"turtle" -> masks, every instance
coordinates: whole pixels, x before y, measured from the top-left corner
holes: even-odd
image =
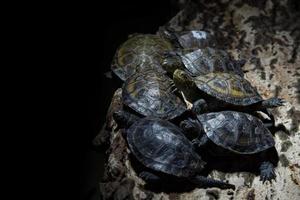
[[[264,112],[274,121],[273,114],[272,116],[266,108],[273,108],[284,105],[285,101],[280,98],[274,97],[264,100],[254,87],[245,79],[237,74],[221,72],[214,72],[199,76],[192,77],[182,70],[176,69],[173,75],[173,79],[176,87],[183,92],[188,101],[193,102],[193,109],[195,113],[201,113],[211,111],[233,110],[253,113],[256,111],[260,111]]]
[[[276,166],[278,161],[278,155],[274,145],[275,143],[273,136],[270,131],[266,128],[261,120],[254,116],[246,113],[231,111],[222,111],[220,112],[214,112],[197,115],[197,119],[192,119],[184,120],[179,124],[185,134],[190,134],[193,132],[197,132],[198,136],[192,142],[195,148],[199,150],[200,154],[206,156],[205,161],[209,162],[212,160],[216,163],[223,159],[229,163],[234,162],[242,167],[259,169],[260,173],[260,180],[265,181],[271,181],[277,177],[274,171],[274,166]]]
[[[162,64],[163,68],[167,71],[172,74],[176,69],[183,69],[192,76],[196,76],[203,75],[213,72],[223,72],[234,73],[239,75],[243,77],[245,72],[241,69],[246,62],[247,61],[243,59],[239,60],[234,60],[226,51],[209,47],[194,50],[186,49],[166,52],[164,55],[164,60]]]
[[[176,94],[176,89],[173,80],[164,74],[158,73],[154,69],[145,68],[144,70],[134,74],[125,81],[123,85],[122,92],[122,100],[124,105],[134,111],[137,115],[142,116],[151,116],[160,118],[168,120],[172,120],[178,117],[183,116],[189,112],[185,104],[178,94]]]
[[[173,50],[172,44],[168,40],[163,38],[158,35],[150,34],[133,34],[129,39],[122,44],[117,50],[114,56],[111,67],[112,71],[123,81],[124,81],[138,71],[142,71],[145,67],[154,69],[161,73],[166,73],[161,66],[162,61],[164,52]]]
[[[145,168],[139,174],[139,176],[148,183],[153,184],[159,183],[164,180],[166,181],[171,179],[181,181],[186,181],[194,184],[199,187],[218,187],[224,189],[235,189],[234,185],[202,176],[200,174],[205,167],[206,163],[202,161],[201,157],[194,151],[192,144],[184,135],[179,127],[168,121],[158,118],[151,117],[139,118],[135,115],[124,111],[116,111],[113,116],[115,120],[118,124],[123,124],[127,127],[123,133],[126,138],[130,151],[134,156]]]

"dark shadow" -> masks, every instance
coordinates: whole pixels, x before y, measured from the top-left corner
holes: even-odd
[[[103,147],[93,148],[92,141],[99,132],[105,121],[106,113],[115,90],[122,86],[122,81],[112,73],[112,78],[107,78],[105,73],[109,71],[112,59],[118,47],[127,40],[128,35],[134,33],[155,33],[159,27],[167,22],[177,11],[172,1],[158,1],[148,2],[128,0],[129,1],[112,1],[106,2],[99,2],[95,5],[89,5],[86,11],[83,9],[78,11],[84,22],[84,27],[82,28],[83,36],[83,41],[86,45],[84,51],[88,56],[86,64],[82,67],[89,70],[87,75],[88,86],[87,90],[88,94],[88,129],[80,135],[80,200],[99,199],[98,189],[98,184],[103,176],[105,152],[108,146],[106,143]]]

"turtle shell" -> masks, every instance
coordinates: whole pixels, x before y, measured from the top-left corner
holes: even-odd
[[[245,79],[238,75],[230,73],[225,73],[217,72],[215,73],[211,73],[201,76],[194,77],[194,81],[198,88],[208,94],[220,100],[234,105],[241,106],[247,106],[259,102],[263,100],[257,91],[256,88],[252,87],[250,83]]]
[[[179,55],[184,65],[188,71],[188,72],[194,76],[197,76],[207,74],[213,72],[230,72],[243,76],[243,72],[240,66],[236,64],[234,60],[228,55],[228,53],[222,50],[210,48],[208,48],[210,47],[202,49],[198,49],[194,51],[186,53],[182,53]]]
[[[221,112],[209,113],[198,115],[198,119],[201,123],[205,132],[209,139],[217,145],[234,152],[240,154],[252,154],[260,152],[270,148],[274,146],[275,142],[272,135],[268,129],[264,125],[261,120],[251,115],[244,113],[232,111],[225,111]]]
[[[152,116],[161,118],[169,120],[181,115],[186,111],[186,107],[182,100],[171,91],[174,89],[174,84],[172,80],[167,76],[163,74],[156,73],[156,71],[150,69],[143,72],[137,73],[127,79],[124,84],[122,93],[123,103],[138,113],[144,116]]]
[[[134,123],[127,131],[127,139],[130,149],[133,154],[142,164],[151,169],[180,177],[189,177],[194,176],[198,172],[202,170],[205,163],[202,161],[200,156],[194,151],[191,143],[183,134],[178,127],[167,121],[153,118],[144,118]]]
[[[207,32],[203,31],[198,31],[194,30],[192,31],[185,31],[177,33],[175,33],[176,36],[178,41],[182,48],[187,49],[195,49],[204,48],[209,46],[211,47],[216,45],[216,41],[212,36],[212,35]]]
[[[125,80],[137,71],[142,71],[145,67],[149,68],[150,67],[157,70],[161,73],[166,73],[161,66],[162,58],[164,52],[172,50],[172,45],[167,41],[163,39],[157,35],[145,34],[139,34],[130,38],[119,47],[115,54],[111,68],[112,70],[120,79]]]

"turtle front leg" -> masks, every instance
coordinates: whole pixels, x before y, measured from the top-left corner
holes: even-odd
[[[274,179],[275,181],[276,177],[274,166],[271,162],[267,161],[263,161],[265,162],[262,162],[259,169],[260,169],[260,180],[264,182],[263,183],[266,181],[270,181],[270,182]]]
[[[193,106],[192,111],[196,114],[200,114],[206,112],[207,112],[208,108],[208,106],[207,102],[203,99],[200,99],[196,101],[193,104]]]
[[[281,106],[283,106],[286,101],[283,100],[283,99],[275,97],[268,99],[263,101],[261,105],[264,108],[273,108]]]

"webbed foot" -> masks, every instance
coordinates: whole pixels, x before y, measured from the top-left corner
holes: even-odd
[[[271,182],[276,179],[276,175],[275,173],[273,164],[269,162],[263,162],[260,167],[260,179],[263,183],[267,181]]]

